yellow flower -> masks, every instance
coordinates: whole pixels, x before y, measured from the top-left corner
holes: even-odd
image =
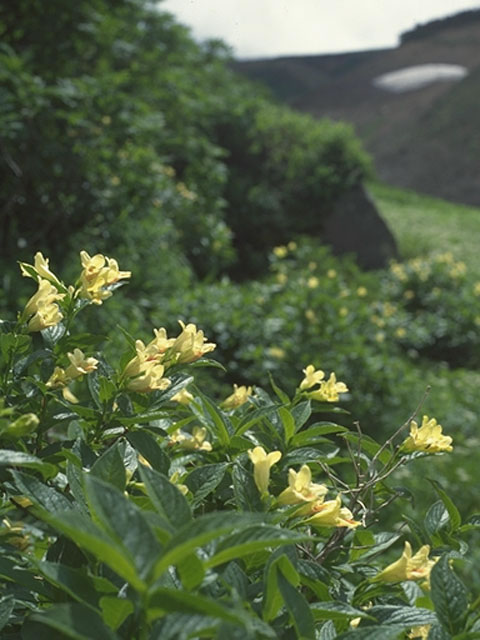
[[[342,306],[339,310],[339,316],[342,317],[346,317],[348,314],[348,308],[344,306]]]
[[[403,296],[406,300],[410,300],[414,298],[415,297],[415,293],[413,290],[409,289],[408,289],[404,291]]]
[[[190,363],[195,361],[207,353],[212,351],[216,348],[216,344],[206,342],[206,338],[202,330],[198,330],[194,324],[185,325],[181,320],[179,322],[182,328],[182,332],[174,341],[171,348],[175,354],[175,361],[178,363]]]
[[[383,343],[385,339],[385,333],[382,331],[380,331],[375,334],[375,338],[376,342],[381,343]]]
[[[308,278],[307,283],[307,287],[313,289],[318,287],[320,283],[320,282],[318,278],[314,276],[312,276]]]
[[[207,432],[206,427],[194,427],[191,434],[187,435],[178,430],[173,433],[170,439],[170,444],[176,444],[185,449],[189,450],[212,451],[212,444],[206,440]]]
[[[290,241],[287,245],[288,250],[291,251],[295,251],[297,248],[297,243],[294,241]]]
[[[390,268],[390,269],[392,273],[398,280],[403,281],[407,281],[408,277],[406,273],[404,265],[396,262],[392,262]]]
[[[243,385],[239,387],[235,383],[233,386],[234,390],[232,394],[226,398],[222,404],[224,408],[230,409],[234,409],[246,403],[248,399],[248,397],[252,395],[252,386],[247,387]]]
[[[288,248],[287,247],[282,245],[283,246],[277,246],[273,248],[273,252],[276,257],[280,259],[281,259],[287,256],[288,252]]]
[[[25,267],[33,268],[39,277],[55,283],[58,285],[64,286],[62,284],[55,274],[50,270],[49,265],[49,259],[44,258],[43,254],[41,252],[37,252],[34,257],[34,265],[29,265],[25,263],[19,262],[20,266],[21,272],[24,277],[32,277]]]
[[[360,297],[364,297],[366,296],[368,292],[366,288],[367,287],[361,286],[357,288],[357,295]]]
[[[425,581],[423,585],[429,589],[429,583],[430,573],[438,558],[433,560],[429,559],[430,545],[423,545],[416,554],[412,556],[412,549],[410,543],[406,540],[402,556],[396,561],[389,565],[374,577],[373,580],[390,583],[399,582],[406,580],[414,580],[421,579]]]
[[[165,390],[171,384],[171,380],[163,377],[165,369],[163,365],[154,361],[142,363],[139,375],[130,378],[126,384],[127,389],[139,393],[147,393],[156,390]]]
[[[179,483],[180,477],[180,473],[177,469],[172,475],[169,479],[171,483],[175,485],[183,495],[187,495],[188,491],[189,491],[188,487],[184,484]]]
[[[41,331],[46,328],[57,325],[63,318],[63,316],[57,304],[53,303],[49,303],[41,299],[37,301],[37,308],[35,313],[27,324],[28,331],[33,332]]]
[[[406,329],[403,327],[398,327],[395,331],[395,337],[400,338],[402,338],[406,336]]]
[[[337,402],[339,399],[339,394],[348,392],[348,388],[346,384],[341,381],[337,382],[335,373],[331,373],[328,381],[321,381],[320,388],[309,393],[309,397],[315,400],[326,402]]]
[[[476,282],[473,289],[474,295],[480,296],[480,282]]]
[[[67,357],[69,358],[71,364],[67,368],[65,371],[65,376],[71,380],[83,375],[90,373],[97,369],[98,360],[92,357],[86,357],[84,353],[79,349],[75,348],[73,353],[67,353]]]
[[[320,383],[323,379],[325,375],[322,370],[315,370],[315,366],[310,364],[302,372],[306,375],[298,387],[302,390],[309,389],[315,385]]]
[[[327,277],[331,279],[332,279],[336,278],[337,274],[336,270],[331,268],[327,270]]]
[[[314,526],[318,526],[322,527],[329,526],[355,528],[361,523],[353,519],[353,515],[349,509],[341,506],[341,495],[339,494],[336,499],[325,502],[316,502],[312,508],[313,515],[303,522]]]
[[[316,316],[315,312],[311,309],[307,309],[305,312],[305,316],[308,321],[313,322],[316,320]]]
[[[431,626],[430,624],[426,624],[428,625],[424,625],[413,627],[409,634],[408,633],[408,638],[420,638],[423,640],[427,640]]]
[[[173,396],[172,396],[171,400],[180,404],[187,405],[193,400],[194,396],[185,388],[178,392]]]
[[[311,503],[324,498],[328,490],[325,485],[312,483],[311,469],[307,465],[303,465],[298,473],[293,469],[289,469],[288,476],[289,487],[284,490],[278,497],[278,504],[285,505],[304,504],[307,508],[306,513],[309,513],[311,509]],[[294,514],[299,515],[304,512],[302,509]]]
[[[81,251],[80,256],[83,269],[80,278],[81,287],[79,294],[80,297],[89,299],[95,304],[100,305],[106,299],[110,297],[113,293],[107,288],[122,279],[126,279],[131,277],[131,271],[120,271],[116,260],[107,257],[101,254],[97,254],[92,257],[85,251]]]
[[[420,428],[415,421],[411,421],[410,434],[402,445],[401,449],[408,452],[419,451],[430,453],[436,453],[444,451],[449,452],[453,450],[451,437],[442,434],[442,427],[434,418],[430,419],[424,414]]]
[[[279,360],[284,358],[285,356],[285,352],[282,348],[273,346],[268,349],[268,354],[272,357]]]
[[[288,280],[288,276],[284,273],[279,273],[276,275],[276,279],[279,284],[284,285]]]
[[[258,446],[247,452],[254,467],[254,481],[261,495],[267,494],[270,475],[270,468],[280,460],[282,456],[281,451],[273,451],[267,454],[262,446]]]

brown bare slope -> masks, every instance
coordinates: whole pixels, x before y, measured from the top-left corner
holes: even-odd
[[[467,204],[480,205],[480,10],[473,10],[423,25],[402,36],[402,44],[397,48],[329,55],[292,57],[234,63],[237,70],[269,86],[273,93],[293,107],[316,116],[351,122],[374,159],[378,177],[388,183]],[[373,86],[372,81],[379,75],[410,66],[431,63],[462,64],[470,72],[462,81],[439,81],[422,88],[402,93],[391,93]]]

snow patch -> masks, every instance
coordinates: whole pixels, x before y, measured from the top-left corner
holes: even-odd
[[[461,65],[433,63],[429,64],[417,65],[404,68],[378,76],[373,81],[373,85],[378,88],[395,93],[399,93],[421,88],[435,82],[444,81],[458,81],[465,77],[468,73],[467,68]]]

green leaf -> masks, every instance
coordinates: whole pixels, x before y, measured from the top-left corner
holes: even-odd
[[[457,508],[450,497],[448,495],[443,489],[439,482],[432,479],[429,479],[435,490],[442,501],[444,505],[448,512],[450,519],[450,528],[451,532],[455,532],[459,528],[461,524],[461,516]]]
[[[348,631],[337,636],[337,640],[396,640],[404,637],[402,626],[394,626],[381,625],[377,626],[362,627],[352,631]]]
[[[162,450],[154,437],[143,429],[128,433],[127,438],[130,443],[151,465],[153,469],[167,475],[170,467],[170,461],[166,453]]]
[[[123,549],[126,556],[133,562],[140,577],[145,580],[149,575],[154,563],[161,552],[161,546],[154,535],[145,517],[139,508],[126,498],[122,492],[112,486],[89,474],[85,474],[85,485],[88,502],[91,510],[96,516],[99,522],[116,544]]]
[[[36,613],[30,616],[22,629],[22,637],[26,640],[35,640],[38,625],[45,625],[54,630],[62,633],[64,637],[76,640],[118,640],[118,636],[108,627],[104,623],[99,614],[79,603],[66,603],[54,605],[42,613]]]
[[[45,477],[51,477],[57,474],[57,469],[55,465],[45,462],[33,455],[19,451],[7,450],[2,449],[0,452],[0,467],[6,467],[10,466],[30,468],[40,472]]]
[[[428,638],[427,640],[452,640],[452,636],[445,629],[441,624],[437,623],[433,624],[429,631]]]
[[[350,432],[343,434],[343,437],[357,446],[360,446],[362,451],[366,453],[373,458],[379,451],[382,447],[372,438],[364,434],[360,436],[355,433]],[[384,449],[377,459],[383,464],[387,464],[392,459],[392,454],[388,449]]]
[[[13,596],[9,595],[0,599],[0,630],[4,628],[8,622],[11,614],[13,610],[15,604],[15,600]]]
[[[296,631],[297,637],[314,640],[315,636],[315,628],[313,615],[307,602],[301,593],[293,586],[279,569],[277,577],[278,586],[286,607],[289,613]]]
[[[240,436],[250,429],[264,418],[268,418],[272,413],[276,413],[278,407],[275,405],[269,405],[269,406],[256,409],[253,411],[249,411],[243,419],[238,425],[235,432],[235,436]]]
[[[310,400],[306,400],[298,404],[291,409],[291,413],[294,419],[295,423],[295,430],[297,433],[306,422],[307,422],[310,417],[312,412]]]
[[[263,505],[260,498],[259,493],[254,481],[253,474],[253,470],[244,468],[239,458],[234,463],[232,474],[233,487],[236,503],[238,508],[245,511],[263,511]]]
[[[431,597],[439,620],[448,631],[453,634],[458,633],[463,630],[464,624],[468,609],[468,604],[467,591],[465,586],[450,568],[448,556],[444,555],[435,565],[431,572]]]
[[[59,512],[67,512],[73,509],[72,504],[65,496],[54,489],[46,485],[34,477],[19,471],[11,471],[18,489],[20,493],[28,497],[35,505],[39,506],[49,513],[53,515]]]
[[[41,333],[42,337],[47,345],[52,349],[56,344],[63,336],[65,333],[66,329],[64,324],[60,322],[60,323],[42,330]]]
[[[285,436],[285,443],[288,443],[291,439],[295,432],[295,422],[294,418],[289,410],[285,407],[280,407],[278,410],[278,415],[279,415],[283,425]]]
[[[211,599],[204,596],[189,593],[183,590],[175,590],[161,587],[154,590],[150,597],[148,604],[148,616],[150,621],[167,613],[174,612],[201,614],[232,622],[242,623],[243,618],[232,611],[231,607],[226,607]]]
[[[278,387],[274,381],[272,374],[268,372],[269,379],[272,389],[281,401],[281,402],[285,404],[289,404],[290,403],[290,399],[286,393]]]
[[[111,582],[104,578],[93,577],[86,574],[83,570],[75,569],[66,565],[57,562],[39,561],[36,565],[39,571],[44,577],[49,582],[70,595],[73,599],[95,608],[98,608],[98,600],[102,593],[116,593],[117,589]]]
[[[434,612],[428,609],[419,607],[396,606],[390,605],[374,606],[368,610],[368,614],[376,618],[380,624],[402,625],[406,628],[431,624],[437,622],[437,618]]]
[[[436,501],[429,509],[425,517],[424,524],[427,533],[431,536],[437,533],[449,523],[449,514],[443,502],[441,501]]]
[[[337,638],[337,634],[335,626],[333,621],[329,620],[321,627],[320,632],[318,636],[318,640],[334,640]]]
[[[267,622],[274,619],[282,605],[283,601],[278,586],[277,578],[280,567],[283,574],[293,586],[297,587],[300,581],[299,575],[286,553],[284,549],[278,549],[271,557],[267,564],[264,575],[264,593],[262,611],[263,609],[263,619]]]
[[[189,590],[193,589],[201,584],[205,575],[205,570],[202,562],[194,552],[177,563],[177,568],[180,578],[185,589]]]
[[[315,619],[347,620],[357,617],[368,618],[370,612],[353,607],[347,603],[337,601],[332,602],[316,602],[311,605],[311,609]]]
[[[229,533],[239,527],[246,527],[259,520],[252,514],[247,515],[232,513],[226,518],[224,512],[203,515],[196,518],[188,524],[182,527],[170,541],[166,547],[163,555],[159,558],[155,567],[155,577],[157,578],[172,565],[176,564],[181,561],[198,548],[210,541],[223,536]]]
[[[214,491],[224,478],[228,465],[227,463],[220,463],[216,464],[209,464],[198,467],[188,474],[185,483],[194,495],[194,504],[197,505],[208,495]]]
[[[90,473],[96,477],[116,487],[122,491],[125,489],[126,481],[126,476],[123,458],[123,451],[125,447],[121,441],[117,441],[102,454],[95,462],[91,468]]]
[[[132,602],[125,598],[120,598],[116,596],[102,596],[99,603],[101,608],[103,621],[111,628],[115,630],[119,628],[130,614],[134,613],[134,606]]]
[[[192,516],[190,507],[185,497],[175,485],[164,475],[144,465],[140,464],[139,469],[140,476],[145,485],[148,495],[152,501],[157,510],[174,528],[178,528],[191,521]]]
[[[212,632],[219,624],[219,620],[205,615],[188,613],[171,613],[155,625],[154,630],[149,640],[182,640],[189,638],[203,637],[202,633]]]
[[[233,428],[227,415],[222,412],[203,394],[198,393],[198,396],[201,402],[201,411],[196,402],[191,402],[189,406],[203,425],[207,427],[209,430],[214,432],[219,442],[223,446],[228,446],[230,439],[230,434],[233,433]]]
[[[258,524],[248,527],[227,537],[218,544],[214,555],[204,564],[208,569],[218,565],[240,557],[258,552],[268,548],[282,545],[298,543],[309,538],[307,536],[288,530],[269,525]]]

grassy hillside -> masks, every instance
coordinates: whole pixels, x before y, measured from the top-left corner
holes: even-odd
[[[480,275],[480,256],[478,250],[478,239],[480,235],[480,209],[457,204],[418,194],[416,192],[394,188],[379,183],[369,184],[369,190],[383,216],[397,239],[401,255],[405,259],[420,256],[431,251],[451,251],[457,258],[465,262],[469,270]]]

